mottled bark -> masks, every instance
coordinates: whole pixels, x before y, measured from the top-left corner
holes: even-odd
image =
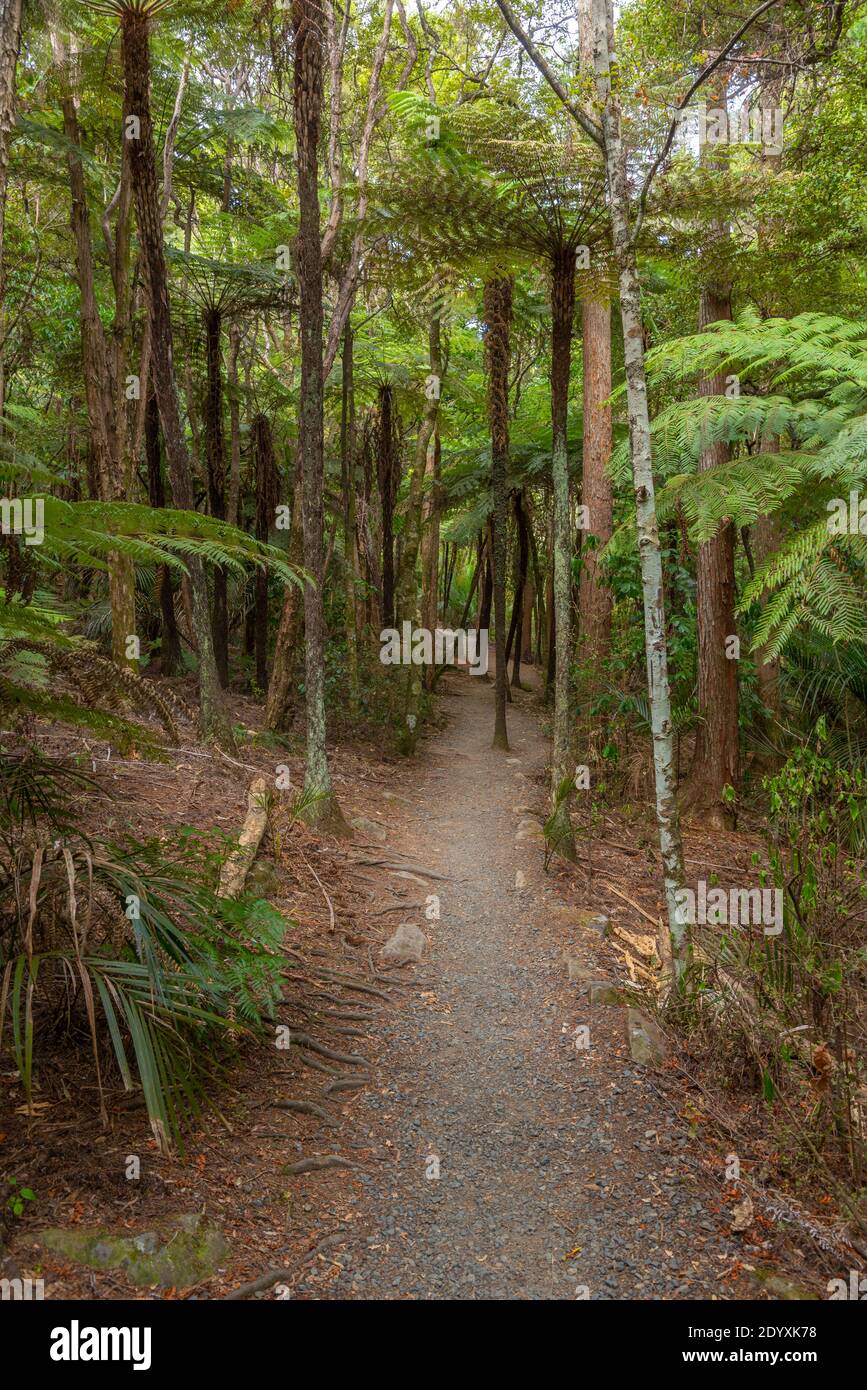
[[[564,248],[553,258],[551,268],[551,308],[552,314],[551,373],[553,523],[553,590],[555,658],[553,740],[551,771],[552,815],[548,823],[550,843],[563,857],[575,861],[576,853],[570,811],[571,796],[563,787],[571,773],[571,713],[570,709],[572,641],[570,493],[567,450],[567,413],[575,303],[576,255],[574,249]]]
[[[211,515],[220,520],[226,520],[226,459],[223,426],[223,398],[221,349],[222,317],[218,309],[212,308],[205,312],[206,374],[206,390],[204,416],[204,434],[209,510]],[[228,591],[226,570],[219,566],[214,569],[213,583],[212,630],[215,660],[220,684],[225,689],[229,681],[228,624]]]
[[[270,422],[266,416],[258,414],[251,423],[250,430],[254,467],[256,502],[255,533],[258,541],[267,542],[274,522],[277,500],[277,475],[274,454],[273,439]],[[261,566],[256,569],[254,595],[253,644],[257,688],[264,693],[268,688],[267,653],[268,625],[268,572],[266,567]]]
[[[622,137],[620,104],[615,80],[616,62],[613,39],[613,0],[593,0],[593,27],[595,90],[602,121],[608,197],[619,286],[626,378],[630,444],[643,601],[648,686],[653,746],[656,814],[658,823],[668,926],[668,941],[659,940],[663,961],[671,954],[678,979],[682,979],[690,961],[689,935],[675,898],[684,881],[683,850],[677,810],[673,731],[671,716],[661,557],[656,511],[639,280],[630,230],[626,148]]]
[[[299,224],[296,244],[301,346],[301,371],[298,437],[302,477],[302,505],[305,567],[311,580],[304,590],[306,741],[305,790],[309,797],[308,819],[339,828],[343,822],[333,794],[326,750],[323,584],[324,574],[324,521],[323,278],[318,181],[318,148],[322,110],[323,12],[316,0],[292,0],[292,18],[294,41],[293,113],[296,139]]]
[[[147,15],[124,9],[121,20],[124,79],[124,133],[130,133],[129,156],[142,262],[147,288],[151,341],[151,370],[162,424],[165,452],[175,507],[194,511],[192,479],[180,415],[174,371],[172,330],[150,103],[150,58]],[[207,583],[204,566],[196,556],[188,560],[193,625],[199,657],[199,685],[202,734],[208,738],[230,740],[230,732],[222,705],[211,636]]]
[[[181,666],[180,638],[175,613],[173,588],[170,567],[164,564],[157,567],[155,578],[155,586],[161,613],[160,670],[163,675],[177,674]],[[147,398],[144,421],[144,442],[148,481],[148,502],[154,508],[165,508],[166,500],[162,472],[159,432],[159,413],[155,395],[151,392]]]
[[[358,644],[359,626],[356,581],[358,566],[356,522],[354,358],[352,324],[347,321],[343,336],[341,426],[341,462],[343,513],[344,634],[346,646],[350,712],[357,712],[359,693],[359,655]]]
[[[488,280],[484,288],[484,313],[486,327],[484,345],[488,382],[488,411],[491,440],[493,515],[492,519],[495,629],[495,714],[493,747],[508,749],[506,717],[507,680],[506,635],[506,569],[508,510],[507,475],[509,452],[509,375],[511,354],[512,282],[507,276]]]
[[[737,785],[739,766],[737,661],[727,647],[730,639],[736,634],[734,557],[735,531],[730,521],[721,526],[716,536],[699,544],[696,557],[696,608],[698,671],[697,687],[699,720],[688,782],[683,794],[683,802],[701,822],[717,828],[729,828],[733,822],[732,811],[723,798],[723,788]],[[704,287],[700,294],[699,329],[722,319],[731,319],[731,298],[726,288]],[[706,444],[699,453],[699,473],[721,466],[730,458],[730,449],[724,442]],[[726,374],[703,374],[699,384],[699,395],[706,398],[724,394]]]
[[[588,508],[589,525],[583,537],[579,591],[579,618],[580,660],[587,670],[591,686],[595,687],[601,667],[609,654],[613,595],[601,575],[600,552],[612,537],[613,503],[612,483],[608,470],[612,448],[612,419],[610,407],[602,404],[611,394],[611,309],[607,302],[585,299],[581,303],[583,339],[583,447],[582,504]]]
[[[428,396],[417,436],[414,459],[407,498],[396,600],[398,622],[409,621],[415,626],[421,622],[420,593],[416,572],[421,542],[423,503],[423,487],[429,451],[432,447],[439,413],[439,393],[431,392]],[[424,676],[420,667],[410,664],[403,671],[402,721],[398,733],[398,747],[407,756],[414,752],[420,730],[419,711]],[[433,317],[429,329],[429,373],[441,386],[443,374],[439,318]]]

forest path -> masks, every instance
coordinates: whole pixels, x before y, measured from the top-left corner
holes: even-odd
[[[467,676],[452,682],[448,729],[426,740],[404,782],[388,844],[445,878],[411,886],[410,900],[439,894],[441,920],[426,922],[424,911],[406,912],[429,937],[423,964],[395,972],[415,982],[404,1005],[381,1016],[385,1035],[375,1083],[352,1102],[355,1124],[388,1159],[362,1175],[361,1217],[337,1261],[343,1268],[330,1284],[326,1298],[511,1299],[756,1297],[721,1282],[744,1248],[728,1231],[719,1191],[701,1170],[693,1144],[659,1088],[679,1093],[671,1079],[631,1062],[621,1007],[590,1007],[585,993],[567,979],[564,950],[592,967],[602,935],[557,904],[556,884],[544,872],[540,827],[526,813],[544,801],[536,778],[545,765],[549,748],[530,698],[520,694],[508,710],[510,752],[492,751],[493,691],[491,683]],[[323,1297],[317,1283],[301,1280],[294,1296]],[[590,1025],[590,1049],[576,1050],[575,1028]],[[527,884],[515,888],[519,869]]]

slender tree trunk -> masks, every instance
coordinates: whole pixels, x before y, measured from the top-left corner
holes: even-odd
[[[551,778],[552,815],[548,823],[549,843],[565,858],[575,861],[576,853],[570,814],[571,797],[565,784],[571,773],[571,714],[570,710],[572,642],[570,493],[567,448],[568,397],[575,302],[575,280],[576,254],[574,249],[563,249],[553,258],[551,299],[552,315],[551,372],[554,597],[556,658],[554,677],[554,721]]]
[[[484,286],[484,309],[486,328],[484,343],[488,378],[488,409],[491,439],[493,511],[492,525],[493,545],[495,633],[495,714],[493,747],[508,749],[506,714],[507,661],[506,656],[506,563],[508,516],[507,476],[509,453],[509,376],[511,352],[512,280],[504,277],[490,280]]]
[[[626,376],[630,445],[643,599],[648,690],[651,713],[656,803],[671,953],[678,982],[683,979],[690,960],[690,942],[676,897],[684,882],[683,850],[678,817],[673,733],[671,717],[661,554],[656,514],[649,412],[641,316],[640,285],[630,230],[626,148],[622,136],[614,46],[613,0],[593,0],[594,63],[596,98],[601,113],[612,236],[618,274]],[[659,940],[663,961],[668,960],[669,942]]]
[[[395,567],[393,523],[395,502],[400,480],[400,460],[395,441],[393,392],[390,384],[383,384],[379,391],[379,414],[377,434],[377,480],[380,494],[382,529],[382,624],[384,628],[393,626],[395,620],[394,601]]]
[[[240,329],[234,323],[229,329],[229,353],[227,375],[229,390],[230,434],[230,464],[227,509],[227,519],[231,525],[238,527],[240,515],[240,475],[241,453],[240,404],[239,391],[238,363],[241,341]]]
[[[343,511],[343,527],[344,619],[350,711],[356,713],[359,699],[358,634],[359,627],[357,611],[356,581],[358,566],[356,523],[354,362],[352,323],[348,318],[343,337],[342,372],[341,453]]]
[[[206,361],[206,393],[204,424],[209,509],[212,516],[220,520],[226,520],[226,462],[223,426],[223,400],[221,351],[222,317],[218,310],[211,308],[205,314]],[[228,622],[228,598],[227,571],[222,567],[215,567],[213,579],[212,629],[216,666],[221,687],[227,688],[229,681]]]
[[[124,74],[124,133],[129,136],[129,157],[143,267],[147,285],[151,334],[151,369],[162,423],[165,451],[175,507],[194,510],[192,479],[181,422],[174,371],[172,333],[150,105],[150,58],[147,16],[139,11],[124,10],[121,21]],[[207,583],[204,566],[196,556],[188,561],[194,630],[199,656],[200,709],[202,732],[206,738],[228,740],[231,734],[223,710],[211,637]]]
[[[589,527],[583,538],[579,587],[579,610],[580,660],[591,672],[591,682],[595,685],[599,670],[607,658],[610,646],[612,595],[601,575],[600,552],[611,538],[613,523],[613,502],[612,483],[608,470],[612,449],[612,423],[611,408],[602,404],[611,394],[611,310],[609,304],[585,298],[581,305],[584,349],[583,370],[583,463],[582,504],[588,508]]]
[[[155,582],[161,616],[160,669],[162,675],[172,675],[177,673],[181,666],[180,639],[176,620],[171,572],[168,566],[163,564],[157,567]],[[146,404],[144,426],[144,441],[148,480],[148,501],[153,508],[164,508],[166,503],[161,464],[159,430],[159,413],[155,394],[150,392]]]
[[[20,46],[22,5],[21,0],[0,0],[0,304],[5,290],[4,233],[10,143],[15,126],[16,88],[16,73]]]
[[[600,551],[611,539],[613,524],[613,485],[608,470],[612,449],[612,408],[603,404],[610,396],[612,381],[611,352],[611,308],[609,300],[589,297],[581,301],[583,352],[583,437],[582,502],[589,510],[589,529],[583,538],[579,587],[579,619],[580,661],[586,672],[591,693],[598,687],[600,668],[609,655],[613,596],[601,576]],[[580,65],[582,73],[593,74],[592,0],[579,0]]]
[[[737,785],[739,754],[737,661],[728,649],[729,640],[736,634],[734,557],[735,529],[730,522],[723,525],[716,536],[699,544],[696,557],[696,614],[698,646],[698,701],[699,719],[689,781],[682,798],[694,816],[714,828],[730,828],[734,818],[722,795],[724,787]],[[722,319],[731,319],[731,300],[728,291],[704,287],[700,297],[699,329]],[[726,463],[731,453],[724,441],[703,446],[698,465],[700,474]],[[699,396],[722,396],[726,383],[726,374],[703,375],[699,385]]]
[[[534,659],[533,640],[533,616],[535,604],[535,586],[532,578],[528,577],[525,585],[522,604],[522,625],[521,648],[522,661],[527,664],[532,664]]]
[[[428,397],[417,437],[414,460],[406,506],[406,517],[400,561],[397,597],[397,617],[399,621],[410,621],[414,626],[420,623],[419,594],[416,571],[421,543],[423,504],[423,486],[429,452],[433,446],[439,410],[439,392]],[[411,664],[406,667],[404,678],[403,720],[398,735],[398,747],[406,756],[414,752],[420,730],[418,721],[423,676],[418,667]],[[430,375],[441,387],[443,374],[439,317],[432,317],[429,328],[429,359]]]
[[[277,733],[288,728],[290,695],[304,610],[304,595],[297,585],[292,584],[286,591],[275,641],[271,674],[267,689],[266,721],[268,729]],[[287,559],[296,568],[304,563],[300,467],[297,467],[291,509],[291,523]]]
[[[115,374],[112,370],[107,339],[97,304],[88,201],[81,152],[81,138],[75,99],[72,91],[68,57],[58,31],[51,29],[52,51],[62,87],[61,106],[67,149],[67,167],[71,194],[70,223],[75,248],[76,268],[80,297],[80,341],[87,415],[100,501],[110,502],[124,495],[121,440],[122,413],[117,412],[112,390]],[[136,635],[134,567],[130,556],[113,551],[108,557],[110,606],[112,619],[112,657],[117,665],[138,668],[138,659],[128,650],[127,639]],[[118,307],[126,294],[123,284],[116,289]]]
[[[266,416],[259,413],[251,423],[251,439],[255,473],[256,501],[255,534],[260,542],[268,541],[276,509],[277,495],[277,480],[271,424]],[[268,572],[266,567],[261,566],[256,569],[253,626],[254,639],[253,643],[257,688],[264,693],[268,688],[267,655],[268,623]]]
[[[523,501],[524,496],[523,491],[515,491],[514,504],[517,532],[518,554],[515,594],[513,609],[513,623],[515,627],[515,646],[511,684],[513,688],[521,688],[521,665],[524,643],[524,613],[531,614],[532,606],[532,595],[529,591],[527,576],[529,555],[528,530]]]
[[[326,750],[323,582],[324,578],[324,466],[323,281],[318,184],[318,150],[322,102],[322,9],[316,0],[292,0],[292,17],[295,46],[293,104],[297,154],[299,217],[297,254],[301,356],[301,372],[298,435],[302,474],[302,497],[305,567],[311,580],[304,591],[306,739],[305,791],[311,796],[306,818],[339,829],[344,825],[332,788]]]
[[[434,437],[434,447],[429,451],[426,475],[426,491],[423,521],[422,548],[422,623],[433,634],[438,626],[439,551],[440,502],[439,485],[441,462],[441,442],[438,430]],[[424,671],[426,689],[432,689],[435,673],[435,662]]]

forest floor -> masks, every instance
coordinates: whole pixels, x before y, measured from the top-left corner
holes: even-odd
[[[732,1129],[672,1038],[660,1067],[633,1061],[623,999],[591,1004],[587,982],[628,983],[612,925],[647,934],[661,904],[648,844],[652,824],[606,817],[604,841],[594,835],[592,872],[563,865],[545,867],[542,836],[548,748],[535,692],[518,692],[508,710],[510,752],[492,751],[492,686],[463,674],[444,680],[437,715],[411,764],[341,744],[333,759],[335,784],[347,817],[362,818],[352,841],[325,839],[277,817],[263,854],[275,878],[266,891],[298,924],[287,937],[287,995],[281,1014],[295,1046],[251,1045],[233,1062],[179,1158],[158,1154],[143,1116],[115,1092],[108,1131],[100,1123],[91,1081],[75,1074],[70,1054],[41,1078],[37,1114],[27,1116],[14,1074],[2,1077],[7,1103],[0,1126],[3,1168],[34,1188],[37,1200],[9,1227],[2,1273],[42,1275],[48,1298],[227,1297],[326,1299],[629,1299],[776,1298],[819,1295],[842,1265],[804,1237],[797,1243],[757,1204],[744,1232],[732,1229],[744,1193],[725,1178]],[[183,824],[239,826],[250,772],[274,770],[274,752],[258,745],[232,760],[185,750],[170,766],[113,760],[117,807],[89,817],[170,836]],[[215,1269],[169,1289],[132,1283],[128,1267],[86,1267],[45,1243],[46,1226],[142,1236],[174,1213],[201,1214],[228,1242]],[[751,837],[689,834],[686,849],[748,872]],[[421,963],[395,966],[378,953],[399,922],[415,922],[427,939]],[[764,1153],[758,1107],[740,1104],[751,1153],[741,1159],[748,1170]],[[141,1155],[141,1176],[128,1179],[128,1156]]]

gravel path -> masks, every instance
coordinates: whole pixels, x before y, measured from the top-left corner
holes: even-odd
[[[355,1123],[389,1158],[363,1175],[362,1214],[338,1259],[343,1267],[327,1298],[473,1299],[679,1299],[738,1296],[721,1281],[743,1250],[728,1233],[717,1190],[700,1174],[693,1143],[660,1093],[678,1094],[671,1080],[631,1063],[621,1007],[593,1007],[566,975],[564,949],[592,967],[604,945],[593,927],[571,924],[542,865],[540,833],[527,808],[542,803],[535,777],[544,766],[548,748],[527,697],[509,707],[510,753],[491,751],[492,689],[487,683],[465,677],[447,706],[449,729],[424,744],[391,825],[389,842],[414,861],[447,876],[411,894],[439,893],[440,921],[413,915],[430,941],[424,963],[398,972],[417,981],[405,1004],[382,1015],[386,1033],[376,1083],[353,1103]],[[576,1050],[575,1028],[590,1026],[590,1048]],[[295,1296],[322,1296],[302,1282]]]

